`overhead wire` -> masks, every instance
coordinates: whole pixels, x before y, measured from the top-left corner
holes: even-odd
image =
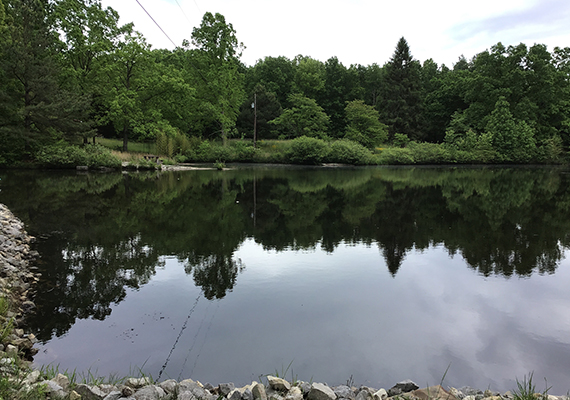
[[[168,39],[173,45],[173,46],[177,47],[175,43],[174,42],[163,29],[158,23],[152,16],[144,7],[139,1],[140,0],[135,0],[139,5],[151,19],[161,31]]]
[[[182,7],[178,1],[179,0],[175,0],[176,3],[180,9],[182,13],[186,19],[189,23],[191,26],[192,24],[191,22],[184,11]],[[198,8],[197,4],[196,5]]]

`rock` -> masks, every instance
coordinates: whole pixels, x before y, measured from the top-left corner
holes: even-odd
[[[387,399],[388,395],[385,389],[381,388],[373,394],[373,399],[376,400],[383,400]]]
[[[121,397],[122,399],[122,392],[120,391],[111,391],[111,392],[107,394],[107,396],[102,400],[119,400]]]
[[[159,387],[160,387],[168,394],[172,394],[176,393],[177,387],[178,384],[176,380],[172,379],[159,383]]]
[[[268,374],[267,379],[270,387],[275,390],[282,391],[289,391],[291,388],[291,384],[287,381],[281,378],[276,377],[269,375]]]
[[[242,396],[241,391],[238,389],[234,389],[225,397],[229,400],[241,400]]]
[[[371,400],[373,399],[372,395],[369,390],[365,389],[361,389],[356,396],[356,399],[354,400]]]
[[[24,379],[22,383],[24,384],[31,385],[35,383],[36,383],[40,376],[40,371],[38,370],[33,370],[35,371],[31,371]]]
[[[410,380],[406,380],[399,382],[387,391],[387,395],[390,397],[403,393],[405,393],[413,391],[419,389],[419,386],[412,381]]]
[[[133,397],[137,400],[159,400],[167,396],[163,389],[157,386],[153,385],[143,387],[135,392]]]
[[[61,386],[50,380],[46,380],[48,381],[43,381],[38,384],[45,387],[45,391],[49,394],[50,398],[57,399],[61,399],[66,398],[67,394],[63,389]]]
[[[321,383],[313,383],[310,391],[307,397],[310,400],[335,400],[336,396],[333,390],[329,387]]]
[[[250,388],[248,387],[247,386],[243,392],[242,393],[242,397],[241,395],[242,400],[254,400],[253,394]],[[302,399],[302,396],[301,397]]]
[[[302,390],[305,397],[310,391],[311,389],[311,384],[307,382],[301,381],[299,382],[299,386]]]
[[[333,390],[337,397],[337,398],[354,399],[355,399],[355,395],[351,388],[345,385],[339,385],[341,386],[334,387]]]
[[[102,390],[95,386],[89,386],[85,384],[79,384],[75,389],[76,392],[81,395],[81,400],[103,400],[106,395]],[[129,396],[124,396],[127,397]]]
[[[128,378],[125,383],[125,385],[134,389],[138,389],[151,384],[151,380],[147,377],[142,377],[140,378]]]
[[[285,400],[303,400],[303,393],[301,389],[302,388],[296,387],[298,386],[293,386],[285,396]]]
[[[219,384],[219,389],[220,393],[224,396],[227,396],[231,391],[235,389],[235,387],[234,383],[230,382],[231,383],[223,383]]]
[[[51,380],[53,381],[59,385],[65,390],[67,390],[69,385],[69,378],[66,376],[60,373],[57,376]]]
[[[455,398],[460,399],[462,399],[466,396],[461,391],[453,387],[448,387],[449,391]]]
[[[482,391],[468,386],[465,386],[459,389],[459,390],[467,396],[473,396],[482,395],[483,393]]]
[[[69,395],[69,400],[81,400],[81,395],[79,395],[76,391],[72,391]]]
[[[127,397],[127,398],[133,395],[134,393],[135,392],[133,388],[128,386],[126,386],[122,388],[121,393],[123,397]]]
[[[437,386],[432,386],[424,389],[420,389],[412,391],[411,394],[421,400],[435,400],[439,399],[446,400],[457,400],[456,398],[439,385],[435,385]]]
[[[266,394],[265,387],[263,384],[257,383],[257,384],[253,386],[252,391],[253,396],[255,400],[267,400],[267,396]]]

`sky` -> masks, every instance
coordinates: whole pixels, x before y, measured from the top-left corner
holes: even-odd
[[[462,54],[468,59],[500,42],[506,46],[524,43],[528,45],[545,44],[550,52],[556,47],[570,47],[570,0],[485,0],[471,1],[445,0],[287,0],[102,0],[103,7],[111,7],[118,11],[121,23],[134,22],[136,30],[142,33],[153,48],[175,48],[166,35],[179,47],[184,39],[190,40],[193,28],[199,26],[205,12],[221,13],[235,30],[238,40],[246,46],[240,60],[249,66],[266,57],[284,56],[291,59],[298,55],[308,56],[323,61],[335,56],[346,66],[353,64],[370,65],[374,63],[381,65],[390,60],[399,38],[406,37],[413,58],[423,62],[431,57],[438,65],[444,63],[450,68]],[[142,7],[146,9],[166,34],[159,29]]]

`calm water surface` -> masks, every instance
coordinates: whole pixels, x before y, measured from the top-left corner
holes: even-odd
[[[286,376],[341,385],[351,378],[357,384],[386,388],[407,377],[422,385],[439,384],[447,368],[444,385],[510,390],[531,371],[540,390],[546,377],[553,394],[565,394],[570,388],[570,264],[566,257],[570,240],[570,177],[565,170],[536,168],[397,168],[327,169],[257,167],[226,171],[194,171],[130,174],[80,174],[73,172],[0,171],[0,200],[25,222],[30,233],[38,237],[42,276],[36,300],[38,311],[29,322],[32,330],[41,341],[35,362],[99,374],[137,374],[139,369],[155,378],[194,379],[214,384],[231,381],[241,385],[267,374],[288,371]]]

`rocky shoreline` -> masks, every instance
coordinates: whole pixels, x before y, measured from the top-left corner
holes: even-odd
[[[43,379],[41,371],[29,369],[31,360],[38,350],[33,347],[37,341],[34,335],[25,332],[25,319],[27,314],[35,312],[34,289],[41,276],[31,262],[40,255],[29,247],[35,239],[27,234],[21,221],[4,205],[0,203],[0,295],[9,308],[0,319],[3,333],[0,345],[0,376],[11,376],[17,382],[22,392],[41,387],[47,399],[94,400],[298,400],[505,400],[517,399],[512,392],[502,393],[478,390],[467,387],[457,389],[450,386],[446,389],[439,385],[421,389],[412,381],[402,381],[387,390],[382,388],[356,387],[349,384],[330,387],[325,383],[292,382],[273,376],[266,376],[267,383],[252,382],[249,386],[237,387],[232,383],[222,383],[215,387],[188,379],[179,382],[172,379],[157,383],[148,378],[126,378],[119,384],[74,384],[67,376],[60,374],[49,380]],[[544,395],[544,400],[570,400],[568,396]],[[535,398],[541,400],[543,396],[536,394]]]

